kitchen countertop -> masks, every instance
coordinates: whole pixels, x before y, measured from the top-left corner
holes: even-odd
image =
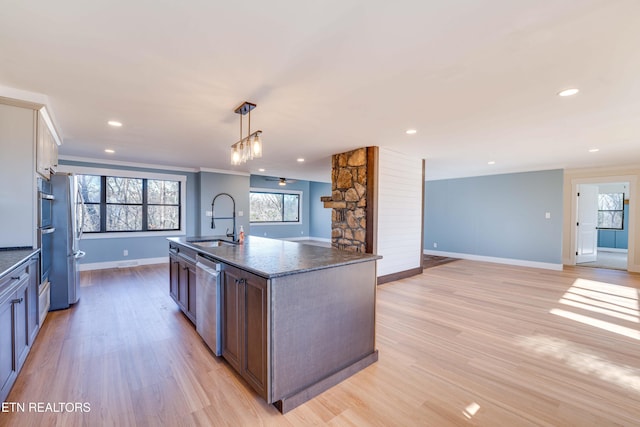
[[[23,247],[19,248],[0,248],[0,279],[1,279],[16,267],[31,257],[39,252],[39,249],[34,249],[30,247]]]
[[[289,241],[251,236],[246,236],[244,244],[226,245],[208,248],[202,247],[192,244],[192,242],[211,240],[215,239],[229,241],[225,236],[193,236],[168,238],[170,242],[178,243],[198,252],[207,254],[224,262],[266,278],[271,278],[310,271],[363,262],[374,261],[383,257],[373,254],[366,254],[343,251],[333,248],[324,247]]]

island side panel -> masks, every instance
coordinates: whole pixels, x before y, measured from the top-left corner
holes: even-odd
[[[278,401],[310,388],[335,373],[375,353],[376,262],[370,261],[280,277],[272,279],[272,322],[271,326],[272,336],[272,401]]]

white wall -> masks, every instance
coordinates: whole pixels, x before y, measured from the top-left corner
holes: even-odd
[[[375,252],[384,258],[378,262],[377,276],[382,276],[414,269],[421,266],[422,258],[422,233],[423,217],[422,213],[423,187],[422,159],[413,157],[384,148],[379,149],[377,200],[377,245]]]

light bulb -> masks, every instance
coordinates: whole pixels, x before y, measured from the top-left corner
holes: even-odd
[[[262,143],[259,132],[254,136],[252,144],[252,153],[254,158],[258,158],[262,157]]]
[[[240,163],[240,154],[236,147],[234,145],[231,149],[231,164],[234,165],[239,165]]]

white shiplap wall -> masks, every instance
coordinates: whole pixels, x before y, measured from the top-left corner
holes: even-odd
[[[383,259],[378,262],[378,276],[382,276],[405,271],[419,267],[421,263],[422,213],[423,190],[422,159],[413,157],[381,147],[379,150],[377,203],[378,207],[377,242],[377,254],[382,255]]]

